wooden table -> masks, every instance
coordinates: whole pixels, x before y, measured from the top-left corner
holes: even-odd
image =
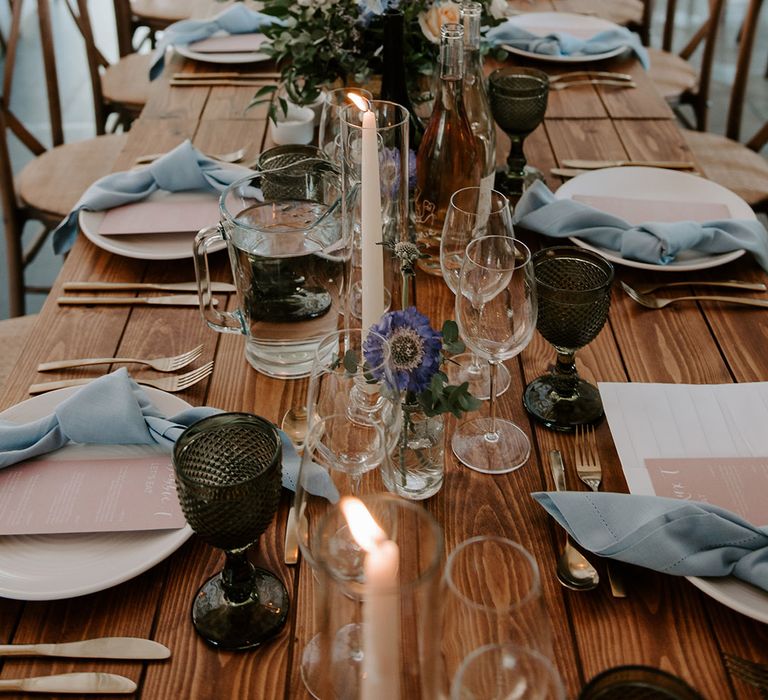
[[[563,590],[554,577],[555,554],[562,534],[528,494],[553,487],[545,457],[550,449],[572,451],[572,437],[545,430],[529,421],[520,399],[524,385],[546,370],[553,359],[552,349],[538,334],[520,357],[508,362],[513,384],[500,399],[500,414],[514,419],[531,435],[534,448],[529,464],[514,473],[493,478],[463,468],[447,453],[446,478],[441,492],[424,504],[444,528],[447,551],[469,536],[491,533],[511,537],[532,551],[541,568],[548,611],[555,633],[555,659],[571,697],[591,677],[610,666],[635,663],[660,667],[682,677],[709,698],[758,698],[756,691],[727,675],[720,657],[723,651],[768,663],[768,628],[715,602],[684,580],[632,567],[625,568],[628,598],[613,598],[607,585],[587,594]],[[170,661],[144,664],[25,660],[5,660],[0,678],[97,668],[124,674],[138,681],[141,698],[306,698],[298,670],[297,656],[312,633],[311,572],[305,566],[287,567],[282,562],[283,535],[291,494],[285,492],[279,515],[259,544],[256,559],[283,577],[293,600],[290,621],[278,639],[253,653],[223,653],[208,648],[194,633],[189,617],[190,603],[199,585],[222,566],[221,554],[194,538],[173,555],[139,577],[105,591],[73,599],[48,602],[0,601],[0,641],[18,643],[118,635],[152,637],[173,649]],[[162,356],[205,343],[204,360],[216,359],[213,377],[180,395],[190,403],[258,413],[278,423],[287,408],[304,403],[305,381],[277,381],[256,373],[244,360],[242,337],[217,335],[203,324],[196,308],[58,307],[55,300],[65,280],[180,281],[193,278],[192,261],[147,262],[110,255],[80,236],[66,261],[0,404],[3,408],[25,399],[30,383],[47,379],[34,369],[40,361],[76,356]],[[641,308],[616,289],[608,324],[594,342],[578,353],[578,369],[589,381],[710,383],[756,381],[768,377],[765,324],[761,311],[717,305],[682,305],[654,313]],[[647,158],[686,159],[690,155],[666,105],[655,94],[633,60],[614,60],[609,68],[637,74],[637,90],[580,88],[552,94],[546,123],[527,140],[528,159],[546,172],[564,158]],[[113,168],[128,169],[137,155],[165,150],[189,137],[205,152],[226,152],[247,144],[251,158],[266,145],[265,109],[245,110],[254,88],[220,87],[171,88],[162,80],[155,83],[143,117],[132,127],[127,147]],[[419,307],[437,323],[451,314],[453,296],[439,279],[418,278]],[[606,491],[627,490],[607,424],[597,430]],[[765,280],[765,276],[747,256],[727,267],[706,273],[708,277]],[[228,279],[226,256],[220,255],[213,270],[216,279]],[[631,282],[642,277],[636,271],[619,267],[616,275]],[[568,478],[573,488],[582,488],[568,459]],[[166,76],[184,65],[172,58]],[[59,376],[83,376],[82,369]],[[644,280],[668,275],[642,274]]]

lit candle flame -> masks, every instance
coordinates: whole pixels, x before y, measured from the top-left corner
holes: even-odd
[[[379,544],[387,539],[386,533],[378,524],[362,501],[353,497],[343,497],[340,502],[340,507],[346,519],[351,533],[356,542],[367,552],[373,551]]]
[[[347,92],[347,98],[353,102],[361,111],[370,111],[370,103],[364,98],[360,95],[352,92]]]

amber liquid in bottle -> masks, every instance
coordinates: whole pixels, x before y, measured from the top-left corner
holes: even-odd
[[[419,260],[419,266],[429,274],[441,275],[439,256],[440,240],[447,210],[452,195],[456,190],[470,186],[478,186],[482,177],[485,159],[478,140],[470,125],[463,99],[464,28],[457,24],[445,24],[441,29],[440,85],[433,112],[424,134],[417,154],[416,185],[413,197],[414,221],[417,243],[429,257]]]

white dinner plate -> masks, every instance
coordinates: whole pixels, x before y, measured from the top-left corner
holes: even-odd
[[[619,167],[590,171],[577,176],[562,185],[555,194],[556,199],[571,199],[575,195],[598,195],[608,197],[625,197],[661,201],[673,199],[677,201],[690,201],[693,208],[697,202],[720,203],[728,207],[732,219],[755,219],[756,215],[748,204],[736,194],[716,183],[688,173],[678,171],[644,167]],[[613,263],[646,270],[680,272],[705,269],[725,264],[743,255],[745,250],[737,250],[719,254],[711,254],[689,250],[680,252],[675,261],[665,265],[659,265],[622,258],[617,251],[592,245],[575,237],[570,237],[571,241],[578,246],[597,252]]]
[[[587,39],[602,31],[620,29],[619,25],[598,17],[568,13],[550,12],[525,13],[511,17],[507,21],[511,24],[538,36],[545,36],[552,33],[568,33],[583,39]],[[581,55],[551,55],[532,52],[511,46],[502,44],[502,48],[514,54],[543,61],[562,63],[577,63],[598,61],[618,56],[626,50],[627,46],[619,46],[612,50],[597,54]]]
[[[173,46],[175,51],[184,57],[193,60],[207,63],[222,64],[254,63],[266,61],[270,58],[267,54],[260,52],[235,52],[231,53],[217,52],[201,52],[195,51],[185,45]],[[226,34],[226,32],[218,32],[212,36],[220,36]]]
[[[127,257],[148,260],[167,260],[189,258],[193,257],[193,242],[196,232],[168,233],[150,233],[111,235],[107,236],[99,234],[99,227],[106,213],[102,211],[88,211],[82,210],[79,215],[79,225],[85,236],[97,246],[110,252]],[[172,192],[156,191],[149,196],[147,200],[171,199],[183,206],[183,202],[205,198],[219,197],[218,193],[195,191]],[[223,244],[210,250],[218,250]]]
[[[188,525],[181,529],[134,532],[96,533],[16,536],[0,536],[0,596],[20,600],[55,600],[83,595],[109,588],[137,576],[166,558],[188,540],[192,533]],[[51,414],[56,406],[79,389],[74,387],[50,392],[22,402],[0,413],[2,420],[23,423]],[[87,452],[89,460],[104,454],[110,457],[156,452],[157,447],[137,445],[69,445],[61,450]],[[156,407],[167,415],[173,415],[190,407],[188,403],[173,395],[152,388],[142,387]]]
[[[691,583],[703,592],[724,605],[744,615],[768,625],[768,592],[751,585],[734,577],[712,578],[692,577],[686,577]]]

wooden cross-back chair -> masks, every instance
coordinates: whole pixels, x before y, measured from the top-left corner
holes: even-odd
[[[51,148],[47,147],[25,125],[12,109],[15,66],[19,41],[24,0],[14,0],[3,77],[3,92],[0,101],[0,182],[7,254],[10,316],[23,315],[25,308],[24,291],[45,292],[48,290],[25,285],[25,269],[36,257],[50,232],[72,208],[86,188],[96,180],[111,171],[112,165],[128,140],[125,134],[113,134],[65,144],[49,0],[34,0],[37,10],[51,133]],[[35,157],[14,177],[8,142],[8,132],[12,133]],[[30,221],[40,222],[42,229],[25,248],[22,238],[25,224]]]
[[[752,56],[763,0],[750,0],[742,26],[736,72],[730,99],[725,136],[684,130],[684,136],[693,155],[706,176],[740,195],[757,213],[768,213],[768,160],[758,153],[768,142],[768,121],[744,144],[739,142],[744,105]]]
[[[691,38],[678,54],[672,52],[673,36],[677,6],[677,0],[668,0],[662,44],[662,49],[649,48],[650,66],[649,75],[656,89],[671,105],[682,122],[688,127],[703,131],[707,130],[708,105],[713,63],[720,22],[726,0],[708,0],[709,10],[708,16],[697,29]],[[702,53],[701,62],[698,70],[688,61],[701,46]],[[682,108],[687,105],[693,110],[694,120],[690,120]]]

